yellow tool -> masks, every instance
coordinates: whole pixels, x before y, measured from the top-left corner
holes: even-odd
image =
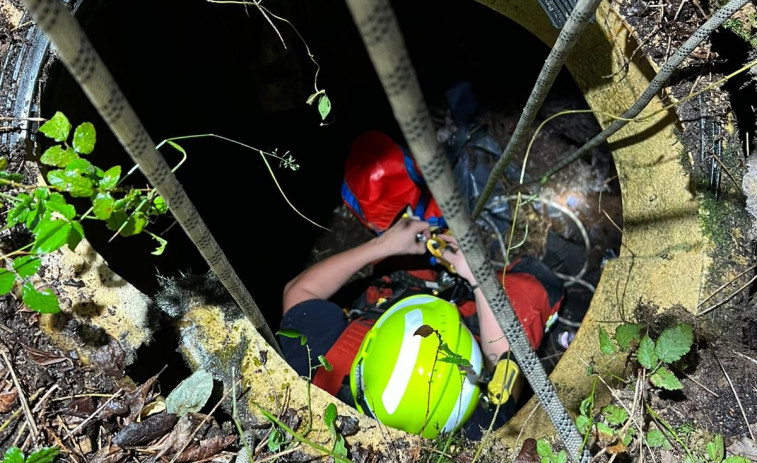
[[[442,257],[444,250],[447,246],[447,243],[441,238],[432,233],[432,237],[426,241],[426,246],[436,262],[432,261],[432,263],[439,263],[448,269],[448,271],[455,274],[457,273],[454,265]],[[457,251],[451,248],[451,252],[455,252]]]
[[[516,363],[509,359],[502,359],[497,364],[492,379],[488,384],[487,389],[487,396],[491,404],[498,405],[506,403],[513,394],[520,371]]]

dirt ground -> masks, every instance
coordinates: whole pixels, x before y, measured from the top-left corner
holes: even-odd
[[[0,297],[0,450],[16,445],[26,450],[43,445],[61,447],[64,461],[82,462],[169,461],[231,461],[240,445],[227,413],[193,414],[179,421],[161,412],[161,399],[171,391],[162,390],[160,375],[136,385],[124,372],[123,354],[115,340],[103,339],[100,356],[85,367],[73,351],[61,351],[38,328],[39,315],[24,308],[17,296]],[[709,288],[711,293],[734,295],[718,306],[714,299],[702,307],[714,307],[706,317],[694,319],[685,313],[678,314],[695,325],[696,348],[677,369],[684,387],[684,393],[649,393],[648,401],[661,417],[694,443],[707,441],[709,432],[723,434],[728,449],[757,461],[757,446],[749,436],[757,431],[757,313],[751,284],[737,293],[737,285]],[[740,181],[744,174],[746,146],[754,145],[755,119],[752,107],[757,91],[754,74],[743,74],[720,89],[709,92],[676,107],[682,122],[681,143],[692,156],[681,161],[692,170],[693,183],[715,224],[708,224],[718,245],[716,256],[727,270],[731,256],[737,255],[752,263],[755,251],[745,237],[749,226],[744,213]],[[556,201],[579,200],[585,227],[594,231],[590,252],[583,251],[574,229],[562,219],[547,216],[546,208],[526,207],[521,224],[531,223],[530,234],[519,228],[524,244],[515,254],[537,255],[558,272],[574,273],[584,259],[590,263],[586,281],[596,285],[603,261],[619,251],[619,235],[610,221],[594,211],[605,210],[621,226],[619,191],[612,183],[613,171],[601,155],[591,163],[577,164],[542,191]],[[709,1],[667,0],[657,5],[635,0],[619,0],[619,9],[636,31],[643,52],[660,64],[705,20],[711,7]],[[668,96],[679,100],[757,57],[753,46],[727,29],[697,50],[677,74]],[[313,250],[313,262],[371,237],[343,206],[335,211],[329,226],[337,232],[320,238]],[[563,345],[588,305],[591,291],[575,286],[568,289],[567,314],[549,338],[542,355],[546,367],[559,359]],[[542,155],[540,166],[585,140],[586,127],[566,126],[552,129],[534,150]],[[494,136],[504,144],[516,121],[517,113],[503,113],[501,108],[492,108],[486,117]],[[0,154],[9,160],[9,170],[34,178],[37,169],[26,162],[23,149],[0,145]],[[6,53],[10,44],[25,41],[24,34],[0,15],[0,57]],[[0,234],[2,250],[15,249],[29,237],[15,231]],[[682,453],[677,450],[657,451],[657,462],[683,461]],[[470,461],[470,452],[460,445],[452,461]],[[648,307],[639,306],[639,318],[655,320]],[[520,462],[539,461],[525,448]],[[617,387],[620,399],[629,400],[627,388]],[[556,253],[556,249],[578,249],[577,255]],[[272,455],[262,444],[259,459]],[[356,278],[371,278],[371,269],[366,269]],[[638,453],[618,458],[635,461]],[[557,101],[550,111],[568,103]],[[5,80],[3,92],[13,83]],[[13,124],[3,131],[17,131]],[[530,173],[538,179],[538,168]],[[717,211],[734,212],[718,216]],[[727,116],[732,109],[736,120]],[[19,5],[13,0],[4,4]]]

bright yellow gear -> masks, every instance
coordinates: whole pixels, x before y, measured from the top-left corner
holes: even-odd
[[[416,295],[401,300],[385,312],[366,335],[351,368],[350,385],[357,408],[362,412],[371,414],[383,424],[428,438],[433,438],[440,432],[452,432],[460,428],[471,415],[477,404],[480,392],[478,380],[483,365],[480,347],[461,319],[457,308],[451,303],[430,295]],[[440,337],[450,351],[466,360],[472,368],[460,368],[453,362],[449,362],[450,357],[440,346]]]

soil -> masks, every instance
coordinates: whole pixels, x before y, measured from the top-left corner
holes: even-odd
[[[161,411],[161,398],[171,391],[162,390],[159,366],[137,385],[125,374],[126,366],[116,341],[106,339],[94,363],[84,366],[74,351],[62,351],[38,329],[39,315],[24,308],[17,297],[11,295],[0,297],[0,450],[15,445],[27,450],[44,445],[61,447],[64,461],[95,462],[150,461],[180,457],[175,461],[230,461],[240,444],[227,414],[191,414],[177,422]],[[675,319],[691,321],[697,334],[694,351],[675,367],[684,386],[682,394],[647,391],[650,406],[693,446],[708,441],[708,433],[722,433],[728,448],[757,462],[755,443],[746,436],[757,431],[757,314],[751,286],[735,291],[751,277],[745,274],[723,290],[713,286],[708,294],[718,292],[708,316],[695,319],[682,310]],[[680,140],[688,155],[681,161],[691,169],[694,189],[711,209],[710,216],[732,222],[709,225],[720,246],[712,252],[728,273],[732,255],[753,262],[754,253],[747,238],[748,218],[744,216],[740,182],[744,174],[746,146],[754,146],[755,116],[748,102],[755,102],[755,77],[744,73],[723,87],[681,104],[676,108],[683,123]],[[556,271],[575,274],[585,258],[589,263],[586,281],[596,285],[603,261],[619,248],[619,235],[604,215],[593,214],[599,204],[622,227],[617,187],[611,186],[612,172],[598,155],[592,163],[578,164],[540,192],[559,202],[571,196],[581,204],[585,228],[596,230],[589,253],[582,253],[576,231],[562,219],[548,218],[546,209],[530,206],[522,213],[532,226],[530,234],[519,228],[524,245],[516,254],[538,255]],[[664,0],[659,7],[638,0],[618,0],[619,9],[634,28],[641,45],[639,50],[661,64],[706,18],[712,6],[706,1]],[[678,100],[740,67],[757,54],[751,46],[728,30],[719,32],[688,58],[667,91],[671,101]],[[336,210],[327,226],[338,232],[317,239],[311,255],[311,263],[363,241],[371,236],[343,206]],[[591,294],[578,286],[568,290],[566,321],[556,327],[543,352],[545,366],[555,363],[562,351],[560,334],[569,332],[582,317]],[[544,145],[535,150],[543,157],[531,174],[538,179],[539,166],[549,165],[550,157],[582,142],[580,126],[554,128],[542,141]],[[13,23],[16,13],[0,14],[0,56],[26,40],[22,24]],[[9,160],[9,170],[24,173],[29,180],[36,178],[37,167],[27,162],[23,144],[2,143],[0,153]],[[518,114],[491,107],[486,117],[494,135],[504,145]],[[0,249],[16,249],[29,238],[15,231],[2,233]],[[638,317],[659,328],[671,320],[656,317],[654,308],[639,304]],[[657,461],[683,461],[682,452],[662,450]],[[17,0],[6,0],[0,3],[8,11],[21,9]],[[459,444],[457,461],[469,461],[472,455]],[[1,131],[18,134],[19,121],[10,121]],[[627,389],[617,386],[618,396],[626,403],[632,402]],[[526,443],[521,461],[537,461]],[[5,80],[0,93],[9,94],[13,82]],[[356,279],[372,278],[370,267],[357,275]],[[638,448],[632,448],[625,461],[638,459]],[[717,224],[731,231],[718,234]],[[720,152],[718,146],[736,147]],[[579,249],[577,256],[564,250]],[[495,449],[488,457],[496,461]],[[733,236],[742,229],[744,237]],[[721,218],[716,212],[728,210]],[[728,119],[732,110],[736,120]]]

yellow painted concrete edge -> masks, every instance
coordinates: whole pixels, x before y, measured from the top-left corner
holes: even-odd
[[[72,253],[67,247],[51,254],[43,256],[44,274],[41,278],[43,284],[53,288],[58,297],[62,312],[52,315],[48,314],[40,316],[40,327],[62,348],[75,352],[85,364],[90,363],[97,351],[108,345],[108,336],[117,340],[124,353],[124,362],[128,365],[134,361],[137,349],[150,341],[151,331],[148,316],[149,298],[110,269],[100,254],[95,251],[87,240],[83,240]]]
[[[328,404],[336,404],[340,421],[346,418],[357,420],[359,432],[346,438],[352,451],[359,447],[386,455],[396,455],[396,461],[407,462],[414,460],[420,455],[422,441],[419,437],[385,427],[315,386],[311,386],[309,399],[307,383],[271,348],[239,310],[214,306],[197,305],[184,314],[178,322],[180,351],[192,370],[205,369],[211,372],[216,379],[222,379],[226,390],[230,388],[235,377],[241,379],[241,390],[246,391],[241,408],[243,416],[249,418],[254,423],[266,422],[259,410],[261,406],[276,417],[288,409],[295,409],[303,421],[300,428],[305,427],[308,419],[307,407],[309,402],[313,415],[313,429],[307,437],[313,441],[329,449],[333,447],[333,437],[324,425],[323,413]],[[304,453],[319,456],[324,455],[313,447],[303,444],[300,448]],[[232,377],[232,367],[236,371]]]
[[[588,312],[575,339],[550,376],[564,404],[573,412],[590,391],[586,362],[607,360],[599,352],[597,329],[602,326],[610,333],[621,321],[630,319],[639,301],[655,304],[663,309],[680,305],[693,312],[698,302],[703,281],[710,264],[707,251],[711,243],[703,236],[698,215],[698,204],[689,189],[689,176],[679,162],[683,148],[675,138],[677,119],[673,111],[660,114],[646,122],[629,124],[609,140],[619,177],[623,204],[623,239],[620,257],[607,263]],[[567,62],[567,67],[593,110],[618,115],[631,106],[654,76],[654,66],[638,53],[631,57],[638,45],[628,26],[606,0],[597,10],[596,21],[587,30]],[[515,21],[551,46],[558,34],[536,3],[513,0],[478,0]],[[535,400],[531,400],[496,436],[516,448],[524,438],[552,435],[555,430]],[[602,367],[605,373],[619,372],[623,365],[623,358]],[[664,106],[656,97],[642,115],[650,114]],[[612,122],[610,118],[598,114],[597,119],[604,128]]]

